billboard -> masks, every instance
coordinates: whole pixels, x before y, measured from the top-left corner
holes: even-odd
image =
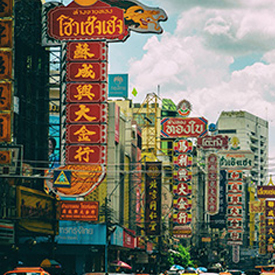
[[[108,92],[108,96],[111,97],[119,97],[128,98],[128,74],[110,74],[108,75],[109,79],[108,86],[109,84]]]

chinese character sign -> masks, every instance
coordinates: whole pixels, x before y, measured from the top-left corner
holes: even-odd
[[[153,235],[155,236],[160,235],[161,231],[160,227],[161,213],[161,172],[162,166],[160,162],[147,162],[146,165],[145,186],[146,198],[145,219],[145,223],[146,235]]]

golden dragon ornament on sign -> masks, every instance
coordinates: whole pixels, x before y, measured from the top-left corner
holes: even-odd
[[[110,5],[110,6],[119,8],[124,11],[124,15],[125,23],[129,30],[131,30],[142,33],[162,33],[163,31],[160,25],[160,21],[166,21],[168,17],[163,9],[157,8],[152,8],[145,5],[135,0],[128,0],[124,1],[118,0],[105,0],[101,1]],[[94,4],[100,0],[74,0],[74,2],[82,6],[90,6]]]

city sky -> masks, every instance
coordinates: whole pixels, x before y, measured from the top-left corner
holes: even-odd
[[[141,34],[131,31],[131,36],[123,43],[112,43],[109,47],[109,74],[129,74],[129,96],[133,101],[142,103],[148,93],[156,93],[162,98],[171,98],[176,104],[184,98],[192,104],[192,117],[203,116],[211,123],[215,123],[222,111],[243,110],[269,121],[269,170],[275,177],[275,14],[275,4],[274,0],[176,0],[138,0],[144,5],[161,8],[168,14],[168,20],[160,23],[164,31],[161,35]],[[136,97],[130,93],[134,87],[138,92]]]

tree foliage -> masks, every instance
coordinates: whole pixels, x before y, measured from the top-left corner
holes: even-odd
[[[194,266],[193,262],[191,259],[190,252],[189,254],[188,248],[186,248],[181,245],[180,244],[177,250],[178,253],[172,252],[173,253],[169,253],[168,260],[170,266],[174,265],[174,264],[183,266],[184,268],[189,267],[190,267]]]

